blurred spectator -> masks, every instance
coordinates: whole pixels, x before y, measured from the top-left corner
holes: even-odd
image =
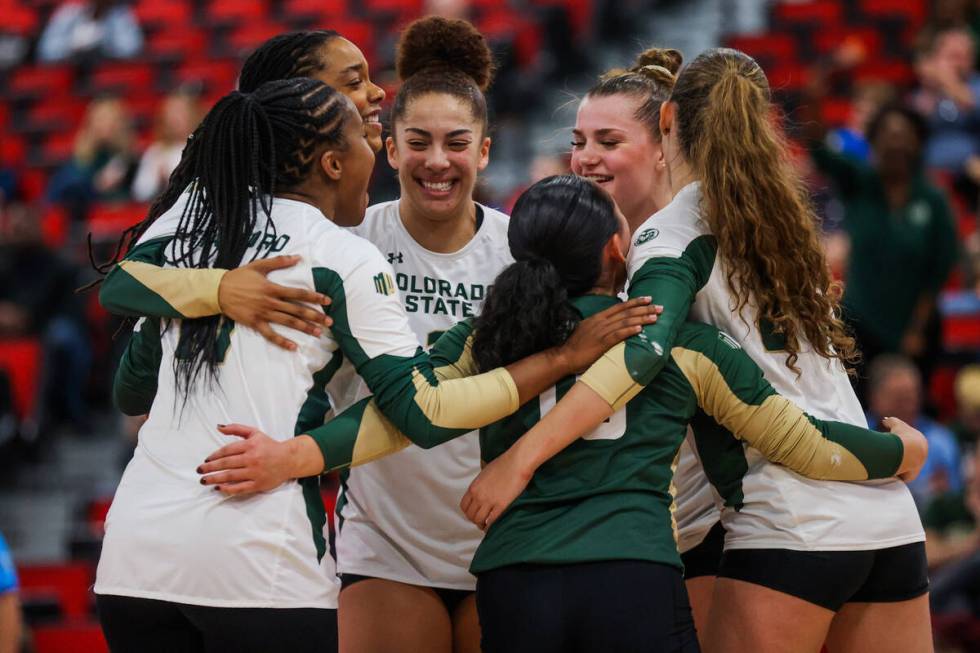
[[[91,203],[98,201],[119,201],[128,199],[136,166],[136,157],[132,124],[126,108],[121,100],[114,98],[95,99],[88,107],[84,120],[76,136],[73,159],[55,173],[49,183],[47,198],[68,208],[76,223],[84,221]]]
[[[865,133],[871,119],[881,108],[895,99],[895,90],[889,83],[875,81],[867,81],[856,85],[852,97],[852,105],[847,124],[830,131],[827,136],[827,145],[836,152],[862,162],[866,162],[870,159],[871,149]]]
[[[33,420],[35,426],[39,425],[39,416],[64,415],[80,429],[84,428],[88,417],[83,398],[90,370],[92,353],[74,289],[77,285],[77,269],[46,246],[42,239],[40,225],[36,211],[22,204],[13,204],[5,208],[0,221],[0,338],[36,338],[42,341],[44,359],[39,386],[40,394]]]
[[[867,416],[870,427],[882,430],[881,422],[884,417],[896,417],[912,425],[924,434],[929,444],[928,457],[919,476],[908,484],[913,495],[922,510],[931,500],[948,492],[960,492],[962,488],[961,464],[959,447],[955,437],[951,431],[922,414],[922,383],[918,369],[911,361],[902,356],[885,354],[872,361],[869,367],[869,410]]]
[[[132,186],[132,196],[136,201],[145,202],[152,200],[166,188],[170,175],[179,162],[188,137],[193,131],[202,117],[201,107],[197,96],[181,91],[166,96],[157,115],[155,139],[142,156]]]
[[[923,515],[923,521],[927,534],[926,545],[930,568],[930,605],[935,615],[965,614],[980,618],[980,533],[977,528],[980,518],[980,452],[974,458],[974,475],[963,491],[951,494],[939,501]]]
[[[2,535],[0,535],[0,653],[18,653],[21,649],[21,643],[23,632],[21,608],[18,593],[18,581],[15,567],[6,543]]]
[[[954,386],[957,409],[957,418],[951,427],[962,446],[971,448],[975,447],[980,439],[980,364],[973,364],[964,367],[957,375]]]
[[[136,18],[126,3],[119,0],[67,1],[54,11],[43,31],[38,46],[38,57],[41,62],[50,62],[71,60],[75,63],[97,60],[104,57],[121,59],[133,57],[139,53],[143,44],[143,36]]]
[[[927,166],[959,175],[966,173],[968,160],[980,153],[980,76],[974,71],[975,47],[971,33],[964,26],[939,31],[915,64],[921,88],[913,96],[914,106],[928,121],[932,136],[926,145],[925,158]]]
[[[806,124],[811,157],[819,170],[831,180],[844,206],[843,226],[851,241],[844,299],[845,316],[856,337],[866,363],[882,353],[901,353],[915,360],[927,382],[934,358],[941,347],[936,299],[957,259],[957,238],[951,213],[943,193],[926,179],[922,166],[922,154],[928,131],[920,115],[902,105],[891,104],[881,108],[870,121],[867,134],[873,156],[867,165],[831,151],[824,142],[825,133],[817,111],[812,111]],[[863,380],[858,392],[864,396]]]

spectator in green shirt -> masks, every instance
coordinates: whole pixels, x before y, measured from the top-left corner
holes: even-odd
[[[927,379],[930,371],[928,364],[940,347],[935,299],[956,260],[957,241],[952,216],[943,193],[926,179],[922,165],[923,149],[927,141],[927,128],[920,116],[900,104],[884,105],[869,123],[867,135],[873,153],[868,165],[834,153],[823,144],[823,125],[810,123],[810,150],[814,163],[833,183],[844,205],[844,229],[852,241],[843,304],[847,318],[867,363],[880,353],[901,353],[915,360]]]

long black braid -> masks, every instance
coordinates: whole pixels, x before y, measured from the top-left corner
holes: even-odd
[[[238,268],[251,243],[268,242],[265,237],[275,238],[275,226],[270,216],[274,194],[296,188],[311,172],[318,153],[326,147],[344,148],[343,130],[347,121],[356,112],[347,98],[321,82],[305,78],[267,82],[253,93],[231,92],[215,105],[196,130],[163,197],[175,197],[191,187],[175,232],[169,263],[182,267],[205,268],[209,267]],[[221,316],[182,321],[179,350],[173,361],[178,390],[183,390],[185,398],[203,368],[209,380],[215,380],[218,362],[216,345]],[[253,239],[261,214],[264,218],[257,241]],[[261,255],[257,248],[251,260]]]

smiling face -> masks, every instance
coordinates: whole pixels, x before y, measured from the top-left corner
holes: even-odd
[[[490,139],[484,136],[485,125],[473,116],[469,104],[451,95],[440,93],[429,93],[413,99],[393,126],[394,136],[386,141],[389,162],[398,172],[402,199],[408,202],[410,209],[430,219],[442,220],[453,219],[461,215],[469,208],[478,173],[488,166]]]
[[[638,106],[637,100],[624,94],[598,97],[586,97],[579,106],[572,142],[571,167],[575,174],[588,178],[610,193],[630,224],[637,224],[657,211],[655,192],[658,172],[657,165],[662,156],[660,144],[655,141],[649,129],[634,117]]]
[[[341,37],[336,37],[328,41],[323,47],[321,53],[324,68],[315,78],[343,93],[351,99],[359,112],[368,134],[369,143],[376,153],[382,148],[381,103],[385,97],[385,91],[370,81],[368,64],[363,54],[353,43]]]

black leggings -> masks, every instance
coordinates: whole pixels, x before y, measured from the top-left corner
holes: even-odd
[[[699,649],[687,594],[680,571],[672,566],[650,562],[623,560],[560,565],[514,565],[478,574],[477,604],[481,627],[483,653],[594,653],[631,653],[643,651],[662,653],[697,653]]]
[[[112,653],[223,653],[231,651],[238,653],[335,653],[337,649],[337,623],[336,610],[309,608],[286,609],[266,608],[224,608],[189,605],[156,600],[110,595],[97,595],[97,604],[101,625]]]

